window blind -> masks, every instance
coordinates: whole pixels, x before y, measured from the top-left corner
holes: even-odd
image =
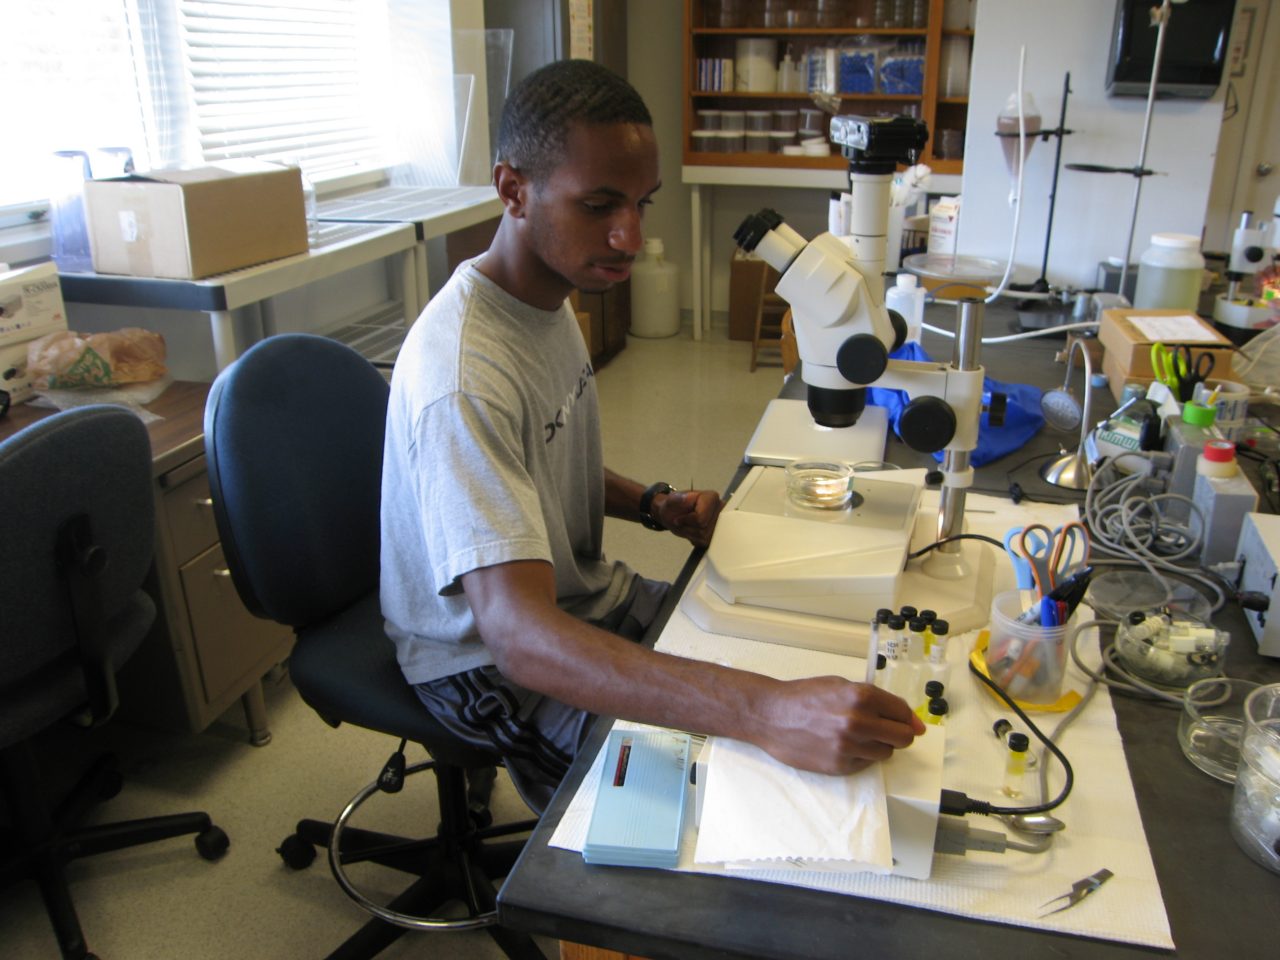
[[[370,77],[370,65],[385,61],[385,50],[380,50],[380,15],[386,4],[366,0],[177,0],[182,54],[190,116],[202,155],[207,162],[243,156],[300,163],[313,178],[383,166],[387,161],[385,146],[371,119],[379,115],[372,99],[379,84]]]

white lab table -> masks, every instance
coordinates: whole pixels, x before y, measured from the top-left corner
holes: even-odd
[[[414,259],[418,300],[416,314],[425,306],[429,293],[426,242],[499,216],[504,208],[493,187],[485,185],[448,187],[406,187],[388,186],[322,201],[318,205],[318,217],[323,222],[399,223],[412,225],[416,233]]]
[[[197,280],[121,276],[92,273],[60,273],[63,298],[68,302],[198,311],[207,314],[211,326],[216,362],[219,370],[230,364],[238,355],[231,314],[234,309],[257,305],[264,337],[274,334],[276,327],[271,297],[366,264],[385,259],[392,277],[399,280],[406,327],[416,319],[419,303],[414,254],[417,237],[413,227],[402,224],[321,223],[319,239],[308,252]]]

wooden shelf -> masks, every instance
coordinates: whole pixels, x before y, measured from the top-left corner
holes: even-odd
[[[813,100],[811,93],[727,91],[700,91],[690,91],[690,96],[699,99],[712,98],[719,99],[768,100],[775,99],[796,100],[809,102]],[[877,102],[919,101],[923,99],[923,94],[880,94],[843,93],[834,95],[843,100],[855,100]],[[967,102],[967,100],[953,102]]]
[[[963,128],[969,98],[939,96],[943,36],[974,36],[974,30],[944,30],[944,0],[930,0],[928,22],[924,28],[809,27],[775,28],[760,26],[724,28],[704,26],[704,0],[685,0],[684,89],[683,120],[684,142],[683,163],[690,167],[760,168],[782,170],[839,170],[847,164],[837,151],[828,157],[792,157],[774,153],[724,153],[693,151],[692,133],[697,125],[697,110],[721,108],[732,109],[758,105],[764,109],[771,101],[784,108],[812,101],[810,93],[692,90],[698,78],[698,60],[709,58],[725,58],[733,53],[735,38],[778,39],[780,53],[790,45],[793,57],[802,55],[807,48],[834,46],[833,41],[858,36],[897,39],[924,46],[924,88],[921,94],[838,94],[841,113],[891,113],[897,108],[922,118],[929,129],[930,138],[920,159],[938,173],[961,174],[962,159],[936,159],[931,154],[939,128]]]

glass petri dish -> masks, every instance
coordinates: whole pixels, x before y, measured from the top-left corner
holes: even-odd
[[[853,470],[848,464],[824,461],[797,461],[786,465],[785,472],[787,493],[792,502],[802,506],[821,509],[842,509],[849,504],[853,491]]]
[[[1223,782],[1235,783],[1244,724],[1244,700],[1260,684],[1239,678],[1214,677],[1198,681],[1187,688],[1178,731],[1178,739],[1184,754],[1198,769]]]
[[[994,260],[987,258],[960,255],[928,253],[911,254],[903,262],[904,266],[913,273],[927,278],[941,280],[965,280],[981,283],[993,284],[1003,276],[1003,266]]]
[[[1100,615],[1108,619],[1123,620],[1133,611],[1164,608],[1204,623],[1212,621],[1212,605],[1205,595],[1189,584],[1173,581],[1166,588],[1166,581],[1154,577],[1144,570],[1108,570],[1093,577],[1085,601]]]

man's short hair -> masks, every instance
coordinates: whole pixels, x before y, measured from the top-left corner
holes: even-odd
[[[542,180],[562,161],[570,128],[576,123],[597,125],[631,123],[652,126],[652,118],[640,95],[627,81],[608,69],[591,61],[574,59],[554,62],[535,71],[522,80],[508,98],[502,113],[498,135],[497,155],[500,160],[519,170],[535,182]]]

